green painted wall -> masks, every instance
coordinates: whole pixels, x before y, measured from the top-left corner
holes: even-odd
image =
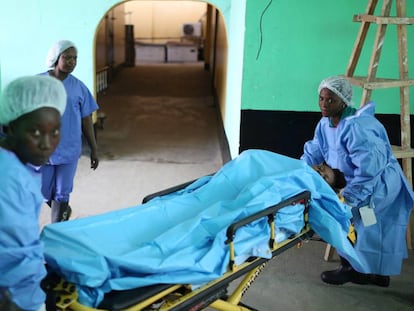
[[[320,81],[327,76],[345,73],[357,34],[361,23],[351,21],[354,15],[365,12],[368,1],[358,0],[287,0],[281,1],[255,0],[247,1],[245,45],[242,92],[242,109],[298,111],[318,111],[317,90]],[[387,78],[398,78],[398,63],[396,26],[388,26],[377,76]],[[393,89],[374,91],[372,97],[377,103],[377,113],[399,113],[399,89]],[[371,24],[369,36],[355,74],[365,76],[377,27]],[[409,51],[414,51],[414,25],[408,26],[409,34]],[[407,1],[407,16],[414,16],[414,1]],[[358,107],[362,91],[358,88],[355,88],[354,101]],[[411,77],[414,78],[414,56],[409,61]],[[376,14],[380,13],[382,1],[378,1]],[[391,13],[395,16],[395,3]]]

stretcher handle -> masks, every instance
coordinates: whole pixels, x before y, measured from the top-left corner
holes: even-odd
[[[199,179],[194,179],[172,187],[150,194],[144,197],[142,201],[143,204],[146,203],[156,197],[159,197],[170,194],[183,189],[185,188],[194,182],[198,180]],[[211,176],[215,174],[216,173],[212,173],[204,176]]]
[[[227,244],[233,242],[236,231],[241,227],[258,219],[271,215],[271,217],[279,210],[284,207],[303,201],[307,202],[310,198],[310,191],[303,191],[303,192],[282,201],[272,206],[243,219],[230,225],[227,229],[226,236],[227,234],[227,240],[224,242]]]

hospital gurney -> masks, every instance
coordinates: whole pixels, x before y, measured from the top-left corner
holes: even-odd
[[[77,290],[74,285],[62,280],[55,286],[54,291],[57,296],[57,306],[59,310],[87,311],[94,310],[126,310],[130,311],[137,310],[201,310],[208,307],[218,310],[256,310],[251,307],[245,306],[241,301],[244,294],[252,285],[265,266],[269,259],[252,256],[239,265],[235,263],[235,249],[234,240],[240,228],[259,219],[266,217],[270,228],[268,240],[272,258],[292,247],[311,237],[313,233],[308,222],[308,212],[310,197],[310,191],[304,191],[239,221],[235,222],[228,226],[226,234],[227,238],[226,243],[230,252],[230,258],[227,271],[222,276],[196,288],[186,284],[163,284],[147,286],[130,290],[114,291],[107,293],[97,309],[88,307],[78,302]],[[303,206],[303,221],[304,225],[300,232],[278,243],[275,236],[275,216],[280,209],[299,204]],[[241,280],[229,295],[228,290],[230,283],[240,278]],[[143,199],[145,202],[155,195]],[[169,193],[164,191],[157,194]]]
[[[249,150],[227,163],[212,176],[203,176],[181,189],[173,189],[172,193],[165,191],[142,204],[101,214],[45,226],[40,236],[44,245],[46,262],[51,271],[66,280],[57,287],[60,310],[199,310],[208,306],[221,310],[250,310],[240,307],[241,296],[248,289],[262,269],[262,264],[288,248],[311,236],[313,232],[332,245],[355,267],[364,268],[347,238],[351,214],[349,208],[339,201],[338,196],[319,174],[304,162],[266,151]],[[240,286],[228,296],[226,291],[232,281],[241,280]]]

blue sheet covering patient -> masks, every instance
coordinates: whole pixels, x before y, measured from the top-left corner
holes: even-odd
[[[309,219],[312,229],[326,241],[341,251],[354,266],[361,267],[365,264],[360,262],[347,238],[351,215],[350,209],[339,201],[336,194],[320,175],[304,162],[267,151],[259,150],[250,150],[242,153],[236,158],[225,165],[215,175],[200,178],[186,188],[165,196],[155,198],[144,204],[99,215],[45,226],[41,238],[45,246],[45,257],[50,267],[68,281],[76,284],[80,295],[79,302],[89,306],[98,306],[105,292],[134,288],[161,283],[199,285],[219,277],[226,271],[229,261],[228,247],[225,243],[227,227],[233,222],[264,209],[305,190],[309,190],[312,196],[309,214]],[[270,258],[271,254],[268,245],[269,230],[266,219],[261,219],[241,229],[235,240],[237,261],[241,262],[251,255]],[[287,206],[276,215],[277,241],[285,240],[290,234],[299,232],[303,226],[302,214],[303,205]]]

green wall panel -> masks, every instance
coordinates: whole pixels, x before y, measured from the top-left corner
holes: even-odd
[[[318,97],[317,88],[321,80],[327,76],[345,73],[358,31],[361,24],[352,20],[354,15],[365,12],[368,1],[356,0],[338,0],[334,1],[324,0],[290,0],[280,1],[256,0],[247,2],[246,15],[246,27],[242,100],[242,109],[301,111],[318,111]],[[377,76],[387,78],[398,78],[398,60],[396,26],[388,26]],[[377,103],[377,112],[388,113],[399,113],[399,92],[397,88],[386,90],[375,90],[372,97]],[[366,75],[376,30],[376,24],[371,26],[355,75]],[[414,49],[414,26],[408,26],[409,38],[409,50]],[[361,95],[361,89],[355,87],[354,101],[358,107]],[[414,2],[407,1],[407,15],[413,16]],[[414,58],[409,62],[410,72],[414,71]],[[376,14],[380,13],[382,1],[378,2]],[[391,13],[395,16],[395,6]]]

